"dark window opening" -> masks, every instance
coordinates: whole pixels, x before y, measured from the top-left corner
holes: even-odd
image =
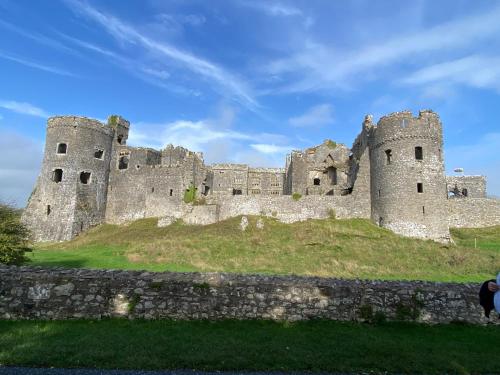
[[[151,189],[151,193],[154,193],[155,190],[153,186]]]
[[[423,183],[417,183],[417,192],[419,193],[423,193]]]
[[[117,139],[118,144],[119,144],[121,145],[123,141],[123,135],[119,135],[118,134]]]
[[[242,195],[242,190],[240,189],[233,189],[233,195]]]
[[[415,147],[415,156],[416,160],[423,160],[423,148],[419,146],[417,147]]]
[[[90,180],[91,174],[90,172],[81,172],[80,175],[80,182],[83,184],[88,184]]]
[[[379,226],[383,226],[384,221],[383,217],[379,217]]]
[[[169,196],[173,196],[173,189],[170,189],[169,194]]]
[[[59,143],[57,146],[57,154],[66,154],[67,152],[67,144],[63,143]]]
[[[57,183],[61,182],[62,181],[63,171],[62,169],[55,169],[52,174],[52,180]]]
[[[140,165],[136,165],[136,169],[140,169]]]
[[[463,190],[462,188],[462,196],[467,197],[468,195],[468,189],[464,188]]]
[[[208,195],[210,188],[209,186],[204,186],[204,190],[203,193],[204,195]]]
[[[385,151],[386,157],[386,161],[387,165],[390,165],[391,164],[392,156],[392,150],[389,149]]]
[[[119,162],[118,169],[122,170],[127,169],[128,169],[129,159],[129,157],[127,156],[122,156],[119,158]]]
[[[381,191],[379,188],[378,192],[378,196],[380,199],[381,195]]]
[[[315,178],[313,179],[313,183],[315,186],[319,186],[320,184],[320,180],[319,178]]]
[[[95,149],[94,156],[97,160],[98,159],[102,160],[103,159],[104,151],[99,149],[97,149],[96,151]]]
[[[422,214],[425,215],[425,206],[422,206]]]
[[[51,205],[47,205],[47,212],[46,210],[47,216],[51,214]]]

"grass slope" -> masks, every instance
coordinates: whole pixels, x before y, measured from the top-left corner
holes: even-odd
[[[261,230],[256,228],[257,217],[249,217],[250,225],[244,233],[239,230],[240,217],[206,226],[189,226],[178,222],[166,228],[157,228],[157,219],[143,219],[126,226],[104,225],[95,228],[69,242],[39,246],[31,256],[33,265],[97,268],[142,269],[157,271],[212,271],[311,275],[348,278],[415,279],[439,281],[481,281],[492,277],[500,268],[500,226],[473,230],[464,229],[452,231],[457,245],[445,246],[434,242],[404,238],[361,219],[346,220],[324,219],[288,224],[284,224],[270,218],[263,218],[265,225]],[[478,248],[474,249],[474,237],[478,242]]]
[[[356,372],[424,373],[428,374],[449,373],[500,373],[496,354],[500,335],[500,327],[455,325],[429,326],[404,323],[389,323],[375,326],[363,324],[320,321],[281,323],[266,321],[149,321],[105,320],[101,321],[0,321],[0,365],[137,369],[166,369],[195,368],[199,370],[262,370]]]

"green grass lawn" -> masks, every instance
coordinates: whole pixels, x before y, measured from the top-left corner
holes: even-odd
[[[324,321],[313,321],[294,323],[281,323],[266,321],[152,321],[104,320],[100,321],[0,321],[0,366],[20,365],[26,366],[112,368],[129,369],[182,369],[215,370],[292,370],[352,372],[357,371],[436,374],[441,373],[500,373],[497,354],[500,337],[500,326],[437,325],[431,326],[403,323],[389,323],[378,325]]]
[[[284,224],[270,218],[263,218],[266,226],[261,231],[255,227],[257,217],[249,217],[250,226],[244,233],[239,230],[240,217],[206,226],[189,226],[179,222],[165,228],[157,228],[157,219],[146,219],[137,221],[125,226],[102,225],[93,229],[71,241],[62,243],[39,245],[30,256],[34,265],[95,268],[140,269],[156,271],[213,271],[251,273],[313,275],[328,277],[382,279],[416,279],[436,281],[481,281],[493,277],[500,269],[500,226],[480,229],[455,229],[451,231],[456,245],[444,245],[429,241],[404,238],[362,219],[340,220],[330,219],[309,221],[291,224]],[[474,248],[474,238],[477,239],[478,248]]]

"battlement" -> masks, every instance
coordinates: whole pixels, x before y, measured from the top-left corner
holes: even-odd
[[[86,129],[90,129],[112,136],[114,131],[104,124],[97,120],[86,117],[80,116],[66,115],[61,116],[56,116],[50,117],[47,121],[47,127],[48,129],[64,127],[69,127]]]

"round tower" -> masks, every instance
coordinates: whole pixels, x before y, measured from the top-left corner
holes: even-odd
[[[44,157],[40,175],[25,212],[24,219],[32,231],[36,241],[55,241],[68,240],[89,227],[101,223],[104,217],[113,137],[115,132],[113,128],[102,124],[99,121],[77,116],[57,116],[48,119]]]
[[[442,126],[437,114],[427,110],[420,112],[418,117],[413,117],[412,112],[398,112],[382,117],[373,131],[370,142],[371,192],[372,220],[381,226],[406,236],[431,239],[447,243],[450,239],[447,216],[446,199],[447,199],[443,155]]]

